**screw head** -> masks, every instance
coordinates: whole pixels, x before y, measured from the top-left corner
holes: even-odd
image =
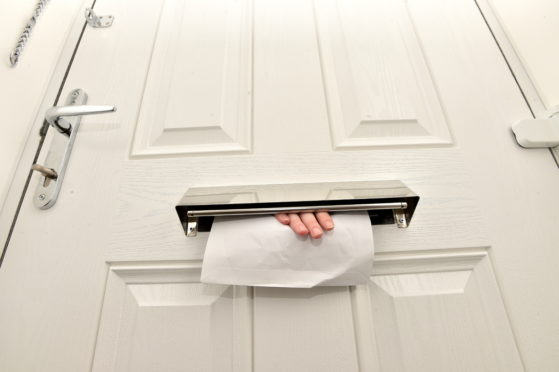
[[[46,196],[45,194],[41,194],[38,196],[39,200],[43,200],[47,197]]]

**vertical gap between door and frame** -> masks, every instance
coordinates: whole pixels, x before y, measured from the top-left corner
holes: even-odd
[[[531,114],[532,118],[536,118],[534,110],[531,103],[527,96],[525,91],[520,83],[519,79],[512,66],[495,33],[482,8],[479,3],[479,0],[473,0],[480,14],[490,33],[512,76]],[[559,150],[557,155],[552,148],[549,148],[549,151],[558,168],[559,166]],[[486,6],[490,8],[489,4]]]
[[[508,58],[493,29],[491,24],[479,3],[480,0],[474,0],[475,6],[476,6],[502,57],[527,107],[531,114],[532,118],[536,118],[535,111],[530,102],[525,91],[522,86],[517,75],[514,70]],[[504,306],[504,310],[508,319],[509,325],[514,338],[514,343],[519,354],[520,360],[524,369],[526,369],[526,365],[522,355],[520,346],[518,343],[518,338],[508,310],[508,306]],[[502,295],[504,292],[499,279],[498,281],[497,272],[492,257],[490,258],[490,264],[496,279],[496,284],[501,295],[502,300],[506,301]],[[559,160],[555,155],[552,149],[550,147],[549,151],[553,160],[559,168]],[[500,25],[498,24],[493,27],[500,27]],[[488,11],[492,12],[492,8]],[[488,4],[485,5],[490,8]]]

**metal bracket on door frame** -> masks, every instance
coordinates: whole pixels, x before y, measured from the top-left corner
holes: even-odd
[[[113,24],[114,16],[112,15],[100,16],[96,15],[96,14],[93,9],[89,8],[85,8],[85,17],[88,24],[90,26],[94,28],[104,28],[109,27]]]
[[[75,89],[69,93],[64,106],[54,107],[48,110],[45,116],[46,121],[56,130],[51,145],[44,162],[44,165],[37,164],[33,164],[32,169],[42,174],[41,180],[38,185],[33,198],[35,206],[41,209],[47,209],[51,207],[55,204],[59,194],[73,146],[79,129],[82,115],[98,114],[117,111],[115,106],[91,106],[85,105],[88,97],[86,93],[80,89]]]

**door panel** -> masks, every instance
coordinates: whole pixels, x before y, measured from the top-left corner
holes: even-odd
[[[349,2],[333,1],[315,1],[316,35],[319,41],[320,60],[324,79],[334,149],[372,148],[389,145],[407,145],[452,144],[447,124],[411,18],[405,1],[361,1]]]
[[[164,1],[161,9],[156,8],[149,18],[158,19],[157,28],[150,30],[149,39],[155,39],[147,76],[131,156],[150,155],[165,155],[234,152],[246,153],[250,151],[252,141],[251,118],[252,102],[251,98],[252,18],[250,1],[233,1],[225,3],[221,1],[192,2],[184,1]]]
[[[220,152],[250,152],[254,143],[254,153],[297,151],[330,151],[334,149],[368,148],[387,145],[450,144],[451,139],[442,109],[407,10],[401,1],[388,5],[384,2],[341,3],[329,2],[289,2],[258,1],[253,10],[250,1],[222,2],[197,2],[166,1],[161,8],[157,29],[153,30],[154,43],[137,125],[132,155],[194,154]],[[251,113],[255,109],[253,139]],[[252,100],[252,80],[257,93]],[[298,136],[285,136],[292,131]]]
[[[281,288],[254,288],[254,330],[253,349],[255,370],[264,371],[357,371],[358,364],[353,326],[350,292],[348,287],[319,287],[297,291]]]
[[[503,111],[522,105],[522,100],[473,2],[467,1],[274,1],[137,1],[131,13],[129,2],[96,0],[96,12],[116,16],[112,28],[86,29],[63,93],[78,87],[88,92],[90,104],[116,104],[116,114],[84,118],[56,207],[43,212],[34,208],[28,194],[20,212],[23,217],[13,232],[10,264],[0,275],[27,285],[23,292],[0,282],[7,304],[0,308],[0,328],[16,333],[14,317],[26,319],[15,340],[1,340],[2,364],[10,367],[23,362],[22,370],[35,370],[35,362],[62,370],[135,371],[140,370],[291,371],[420,370],[519,370],[523,369],[487,252],[490,246],[487,225],[471,186],[472,174],[464,162],[463,137],[454,135],[478,120],[501,120]],[[208,233],[186,239],[174,210],[175,203],[190,186],[400,179],[422,197],[410,228],[374,226],[376,264],[368,286],[297,290],[215,286],[199,284],[199,270]],[[479,94],[491,84],[498,84],[505,97],[497,105]],[[496,70],[497,83],[487,81],[475,71],[483,63]],[[447,31],[455,51],[432,47],[441,37],[440,28]],[[21,359],[25,344],[42,345],[34,360]],[[449,73],[446,64],[459,65],[464,74]],[[41,300],[42,316],[38,317],[36,298]],[[59,350],[72,350],[72,358],[66,358]],[[472,42],[481,53],[471,53]]]
[[[189,262],[111,265],[93,371],[127,371],[180,370],[187,366],[189,370],[250,371],[253,357],[255,371],[354,371],[363,370],[402,371],[450,371],[459,367],[466,371],[523,371],[487,253],[484,249],[469,249],[458,252],[446,251],[415,253],[389,253],[377,255],[377,263],[369,284],[355,287],[320,287],[311,289],[253,288],[199,284],[201,261]]]
[[[199,284],[200,266],[187,263],[168,264],[126,265],[114,265],[110,267],[102,321],[100,326],[99,339],[93,371],[179,371],[187,368],[193,371],[213,370],[217,371],[250,370],[251,311],[248,288],[240,287]]]
[[[390,254],[378,257],[377,274],[372,276],[368,294],[358,290],[355,295],[369,298],[380,369],[384,371],[448,371],[457,369],[467,371],[524,371],[522,366],[487,253],[483,250],[470,249],[461,252],[462,258],[450,251],[425,254],[391,256]]]

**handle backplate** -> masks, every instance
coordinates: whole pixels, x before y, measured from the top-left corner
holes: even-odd
[[[55,132],[51,145],[43,165],[43,168],[52,170],[56,172],[56,177],[51,177],[47,174],[40,172],[40,179],[33,198],[35,206],[41,209],[47,209],[51,207],[55,204],[59,194],[71,153],[78,131],[81,120],[81,116],[73,116],[66,119],[71,124],[72,130],[69,136],[59,134]],[[76,105],[84,105],[87,101],[87,95],[82,89],[74,89],[67,97],[65,104],[69,106]]]

